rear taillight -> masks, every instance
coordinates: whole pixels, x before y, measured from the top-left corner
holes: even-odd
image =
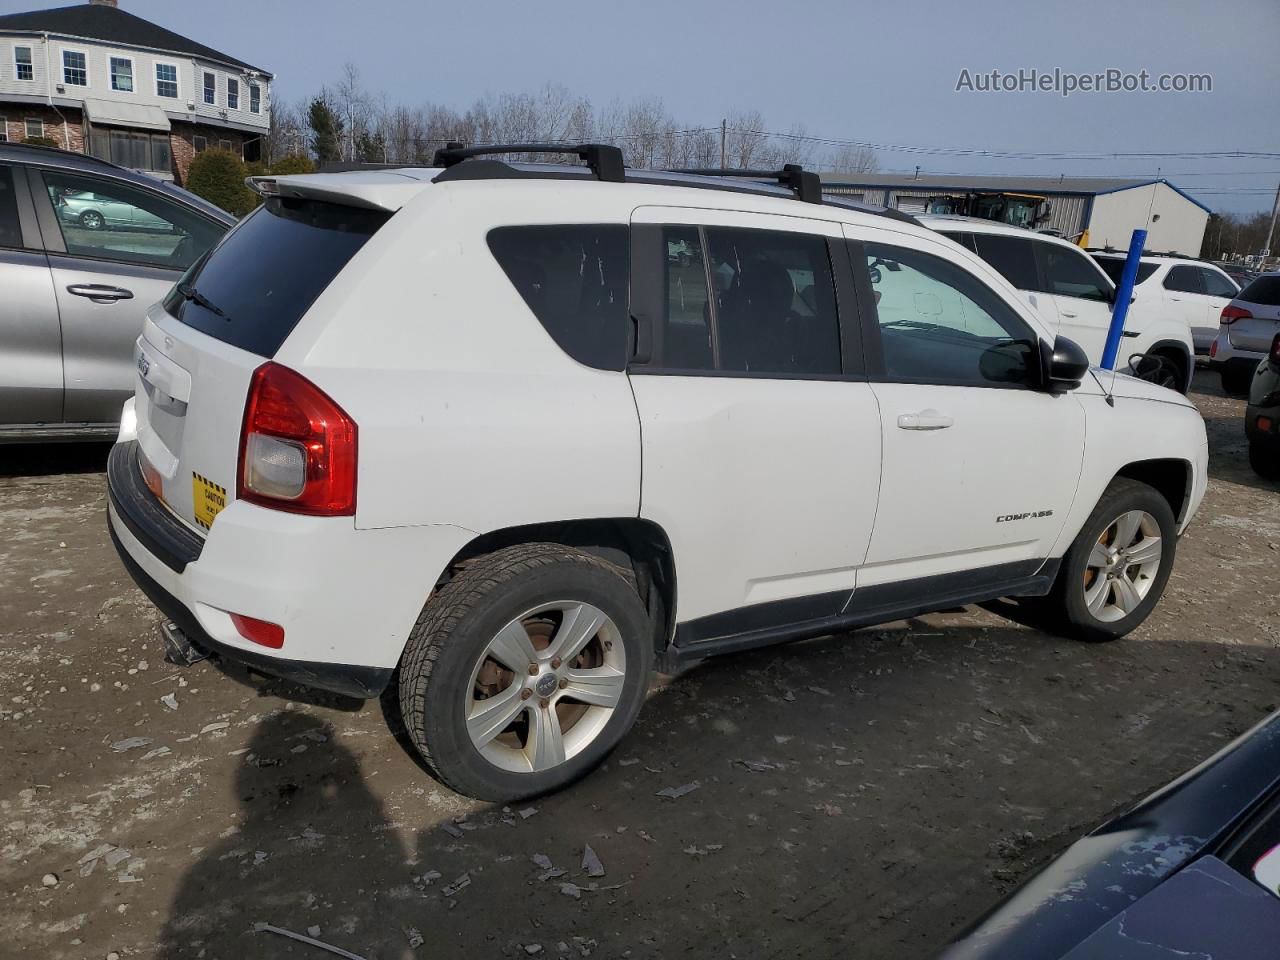
[[[1269,352],[1269,359],[1272,364],[1276,366],[1280,366],[1280,333],[1273,338]]]
[[[1215,359],[1218,351],[1218,342],[1216,338],[1211,344],[1209,354],[1210,359]]]
[[[1252,318],[1251,312],[1245,309],[1231,305],[1224,307],[1221,313],[1220,322],[1223,325],[1229,325],[1240,319],[1247,319]]]
[[[254,371],[248,395],[240,441],[237,498],[284,511],[323,516],[354,515],[356,499],[357,428],[355,422],[324,392],[293,370],[270,361]]]

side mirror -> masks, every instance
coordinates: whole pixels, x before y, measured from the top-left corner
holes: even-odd
[[[1045,361],[1045,379],[1048,389],[1052,392],[1064,392],[1078,388],[1089,370],[1090,364],[1088,356],[1078,344],[1066,337],[1057,336],[1052,349]]]

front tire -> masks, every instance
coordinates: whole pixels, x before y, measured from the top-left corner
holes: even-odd
[[[104,224],[104,219],[101,213],[91,210],[82,213],[79,218],[80,224],[87,229],[94,230],[100,229]]]
[[[1244,396],[1249,393],[1254,371],[1241,367],[1228,366],[1221,370],[1221,381],[1224,392],[1233,396]]]
[[[633,725],[646,693],[653,661],[651,631],[643,605],[625,570],[598,557],[549,542],[508,547],[466,563],[426,604],[413,629],[401,663],[399,694],[404,723],[418,752],[441,781],[458,792],[486,801],[510,801],[558,789],[586,774],[608,754]]]
[[[1250,465],[1256,474],[1264,479],[1274,481],[1280,480],[1280,448],[1274,444],[1260,443],[1255,441],[1250,443],[1248,453]]]
[[[1064,557],[1055,584],[1039,612],[1046,630],[1089,642],[1110,641],[1128,634],[1145,620],[1162,595],[1171,572],[1176,552],[1176,520],[1167,500],[1151,486],[1132,479],[1118,478],[1112,481]]]

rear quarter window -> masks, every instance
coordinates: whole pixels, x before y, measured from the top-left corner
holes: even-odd
[[[264,357],[273,356],[308,309],[371,236],[389,219],[390,213],[314,200],[272,197],[251,214],[202,260],[192,267],[165,300],[164,307],[181,322],[219,340]],[[177,288],[186,283],[215,311],[183,296]]]
[[[490,250],[507,277],[552,339],[572,358],[585,365],[604,370],[623,370],[627,352],[629,252],[629,226],[616,224],[589,224],[585,225],[547,225],[502,227],[492,230],[487,237]]]
[[[1240,293],[1236,299],[1262,305],[1280,306],[1280,276],[1264,276],[1251,281]]]

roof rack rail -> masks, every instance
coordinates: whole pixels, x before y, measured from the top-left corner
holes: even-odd
[[[785,164],[781,170],[768,171],[764,170],[705,168],[672,169],[667,172],[704,176],[773,180],[793,191],[798,199],[804,202],[819,204],[824,202],[821,181],[817,173],[806,171],[799,164]]]
[[[572,154],[582,159],[600,181],[620,183],[625,181],[624,159],[621,149],[612,145],[593,143],[570,145],[539,143],[500,144],[468,147],[459,142],[451,142],[434,153],[433,166],[452,167],[469,158],[514,153],[539,154]]]

